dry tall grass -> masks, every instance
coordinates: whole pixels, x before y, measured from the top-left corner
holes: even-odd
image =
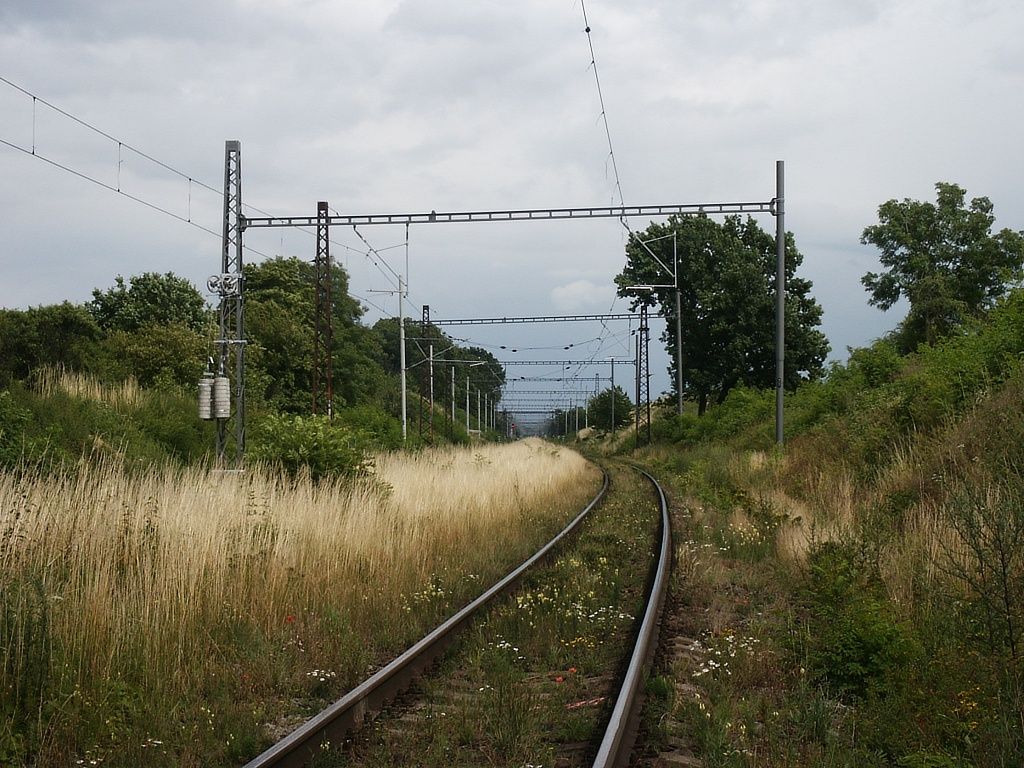
[[[39,370],[35,376],[36,389],[42,395],[48,397],[57,393],[61,393],[82,399],[105,403],[117,409],[131,408],[138,405],[143,395],[143,390],[132,377],[118,384],[104,384],[93,377],[80,372],[69,371],[62,367],[47,367]]]
[[[269,637],[287,622],[299,623],[326,610],[341,616],[363,647],[380,648],[399,642],[419,628],[409,626],[409,606],[414,597],[461,579],[489,579],[504,571],[597,490],[597,471],[575,452],[531,440],[506,445],[379,456],[371,480],[340,484],[292,483],[259,469],[239,475],[168,469],[130,477],[116,467],[81,467],[77,473],[54,477],[0,475],[0,586],[37,582],[48,613],[47,654],[57,690],[130,675],[149,696],[201,690],[207,667],[218,654],[215,629],[240,621]],[[10,648],[11,657],[0,668],[0,690],[10,690],[33,663],[31,641],[21,641]],[[18,636],[19,609],[30,610],[24,589],[8,591],[8,635]],[[361,675],[366,669],[346,669],[339,677]],[[345,660],[324,658],[319,665]]]

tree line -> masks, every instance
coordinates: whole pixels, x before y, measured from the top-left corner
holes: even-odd
[[[683,393],[701,415],[737,387],[768,388],[774,386],[774,317],[775,241],[752,218],[673,217],[630,236],[625,249],[625,266],[614,282],[635,309],[645,303],[668,319],[662,339],[668,349],[673,388],[679,372]],[[216,349],[217,322],[207,300],[190,282],[174,274],[144,273],[93,291],[91,301],[0,311],[0,386],[31,379],[34,370],[63,366],[113,383],[132,377],[147,388],[191,390]],[[910,309],[890,337],[899,352],[909,352],[967,328],[1022,278],[1024,233],[1006,229],[993,233],[994,207],[987,197],[967,199],[961,186],[939,182],[936,203],[893,199],[878,207],[878,222],[865,228],[860,242],[878,247],[883,271],[862,277],[871,304],[887,311],[903,299]],[[245,267],[248,396],[251,414],[308,415],[311,403],[314,307],[312,263],[293,257],[276,257]],[[401,400],[398,320],[388,317],[369,327],[362,322],[365,309],[348,292],[348,274],[338,265],[333,266],[333,378],[336,410],[363,408],[397,419]],[[493,403],[498,401],[506,377],[497,359],[482,347],[462,346],[435,327],[407,321],[410,419],[420,419],[429,390],[429,349],[441,363],[435,368],[436,415],[448,413],[451,400],[462,410],[467,386]],[[798,274],[803,258],[791,233],[785,241],[786,301],[786,363],[783,384],[789,389],[823,374],[830,345],[819,327],[823,310],[811,293],[812,283]],[[604,429],[612,428],[610,401],[616,400],[616,427],[626,422],[631,405],[624,392],[606,391],[598,395],[586,420]],[[668,286],[637,293],[630,286],[670,284],[664,265],[677,266],[680,344],[676,343],[676,289]],[[450,438],[456,425],[442,421]],[[454,392],[449,367],[457,366]]]
[[[684,396],[696,402],[699,415],[712,403],[722,403],[734,387],[769,388],[774,386],[776,241],[750,217],[729,216],[719,223],[703,215],[694,217],[675,216],[631,235],[626,245],[626,266],[616,278],[619,296],[629,297],[632,310],[646,304],[667,319],[663,339],[671,360],[669,370],[675,390],[679,372]],[[889,336],[899,352],[908,353],[966,329],[1021,280],[1024,257],[1024,232],[1004,229],[994,233],[994,206],[986,196],[966,201],[966,190],[953,183],[938,182],[936,203],[893,199],[879,206],[877,223],[864,228],[860,242],[879,248],[883,272],[870,272],[861,279],[871,304],[887,311],[903,299],[909,306],[907,315]],[[785,387],[790,390],[823,374],[830,345],[821,330],[822,307],[811,294],[812,282],[796,274],[803,260],[792,233],[785,234]],[[681,353],[677,352],[677,289],[668,286],[640,292],[631,286],[671,284],[672,275],[665,270],[676,263],[678,272]]]
[[[218,333],[216,313],[190,281],[169,272],[117,277],[111,287],[93,289],[91,300],[80,304],[68,302],[20,310],[0,309],[0,385],[31,381],[34,371],[57,366],[90,374],[111,384],[132,377],[146,388],[192,390],[215,352]],[[294,257],[276,257],[244,267],[247,350],[246,386],[250,413],[257,418],[262,414],[305,415],[311,410],[314,311],[313,264]],[[400,418],[401,389],[397,319],[384,319],[369,327],[362,322],[365,310],[348,292],[348,274],[335,264],[332,274],[334,299],[332,313],[334,342],[332,356],[335,407],[340,410],[364,407]],[[423,328],[407,319],[410,413],[415,414],[417,394],[429,395],[425,379],[416,373],[424,369],[430,343],[444,359],[483,362],[481,366],[463,366],[456,383],[462,395],[468,371],[470,387],[495,402],[505,378],[496,358],[483,348],[461,346],[434,327]],[[445,377],[438,370],[439,391],[447,394]]]

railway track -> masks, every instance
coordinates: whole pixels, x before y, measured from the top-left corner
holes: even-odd
[[[602,514],[608,505],[609,474],[606,470],[602,491],[557,536],[491,588],[437,627],[386,666],[253,760],[244,768],[278,768],[311,765],[349,765],[361,763],[359,756],[327,752],[342,743],[370,736],[353,736],[370,714],[378,712],[412,685],[418,689],[405,695],[389,716],[377,719],[373,729],[403,747],[416,739],[410,735],[415,728],[434,730],[449,713],[461,712],[464,730],[481,727],[470,721],[489,705],[503,715],[491,725],[500,733],[507,730],[516,716],[536,719],[544,706],[574,711],[591,718],[606,717],[605,727],[587,734],[587,738],[560,745],[555,765],[591,765],[603,768],[626,765],[635,737],[643,682],[654,651],[660,614],[666,593],[672,550],[667,501],[659,485],[650,475],[637,469],[654,488],[659,513],[656,523],[648,503],[637,502],[635,487],[629,500],[615,503],[646,507],[640,516],[648,520],[648,530],[637,534],[646,541],[642,548],[653,555],[653,565],[642,564],[641,584],[638,589],[635,616],[615,611],[589,614],[611,625],[625,623],[636,630],[627,653],[618,655],[616,674],[591,669],[585,675],[570,667],[563,674],[577,676],[569,682],[578,701],[563,704],[550,699],[569,688],[552,691],[551,683],[566,680],[558,672],[523,674],[514,685],[501,676],[502,682],[481,685],[458,671],[464,662],[452,661],[445,682],[434,684],[423,673],[441,658],[471,621],[481,622],[488,607],[507,612],[504,621],[526,621],[514,613],[539,594],[538,600],[550,600],[542,590],[515,596],[517,600],[500,600],[526,579],[540,579],[535,573],[550,559],[554,550],[579,529],[603,500]],[[484,645],[489,656],[518,653],[519,649],[495,634]],[[444,688],[438,703],[423,703],[424,688]],[[388,757],[388,764],[426,764],[399,757]],[[496,737],[492,749],[500,753],[510,742]],[[567,552],[558,559],[579,564],[579,557]],[[619,478],[628,478],[634,470],[614,469]],[[616,485],[643,482],[638,479],[616,481]],[[608,558],[601,556],[602,564],[610,569]],[[519,657],[510,656],[512,667]]]

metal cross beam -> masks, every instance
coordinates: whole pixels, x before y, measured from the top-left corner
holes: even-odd
[[[522,410],[514,408],[508,408],[507,410],[509,414],[517,416],[528,415],[541,415],[551,417],[553,409],[541,410]]]
[[[368,225],[521,221],[684,215],[688,216],[734,214],[775,213],[775,200],[755,202],[740,202],[565,208],[501,210],[495,211],[444,212],[389,214],[335,215],[328,219],[329,226],[364,226]],[[317,225],[317,217],[303,216],[256,217],[244,219],[244,228],[300,227],[312,227]]]
[[[504,394],[508,396],[541,395],[584,395],[589,396],[593,394],[592,390],[588,391],[580,390],[514,390],[506,388]]]
[[[557,322],[628,320],[639,319],[639,314],[629,313],[613,313],[609,314],[592,314],[570,315],[480,318],[432,320],[432,326],[454,326],[500,324],[550,323]]]
[[[517,407],[540,408],[544,407],[570,410],[576,408],[584,411],[587,407],[586,402],[581,400],[549,401],[550,400],[520,401],[503,401],[498,402],[499,407],[505,409]]]
[[[587,381],[592,382],[596,380],[605,381],[611,381],[610,377],[583,376],[561,377],[530,377],[523,376],[506,379],[506,386],[519,382],[558,382],[581,381]]]
[[[521,365],[544,366],[567,365],[565,366],[578,365],[602,365],[608,362],[604,360],[544,360],[511,360],[509,361],[499,361],[499,365],[506,366]],[[632,359],[620,359],[616,358],[615,363],[632,364],[636,361]],[[583,377],[584,381],[589,377]]]

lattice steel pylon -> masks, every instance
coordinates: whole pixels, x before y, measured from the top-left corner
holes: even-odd
[[[645,409],[646,421],[645,431],[647,444],[652,441],[651,426],[649,351],[649,345],[650,331],[648,321],[648,309],[646,305],[640,305],[640,323],[636,339],[636,446],[640,447],[641,421],[641,409]]]
[[[245,346],[243,252],[242,235],[243,226],[241,191],[241,158],[240,141],[228,140],[225,144],[225,159],[221,274],[210,279],[209,286],[220,295],[219,314],[218,375],[231,376],[233,367],[234,413],[230,419],[217,419],[217,459],[222,466],[232,463],[236,468],[242,468],[245,451]],[[233,456],[228,448],[232,440],[234,444]]]
[[[425,394],[428,390],[430,382],[429,381],[430,372],[426,366],[421,365],[419,394],[418,427],[419,436],[422,443],[424,435],[423,431],[424,425]],[[421,328],[421,338],[428,339],[428,330],[431,323],[430,316],[430,309],[429,305],[422,305]],[[432,413],[430,415],[431,441],[432,439]],[[432,361],[429,361],[427,365],[432,366]]]
[[[329,418],[333,418],[333,314],[332,291],[332,264],[329,245],[329,219],[328,202],[322,201],[317,204],[316,250],[314,261],[314,277],[315,307],[312,384],[312,414],[319,414],[322,403],[324,412]]]

